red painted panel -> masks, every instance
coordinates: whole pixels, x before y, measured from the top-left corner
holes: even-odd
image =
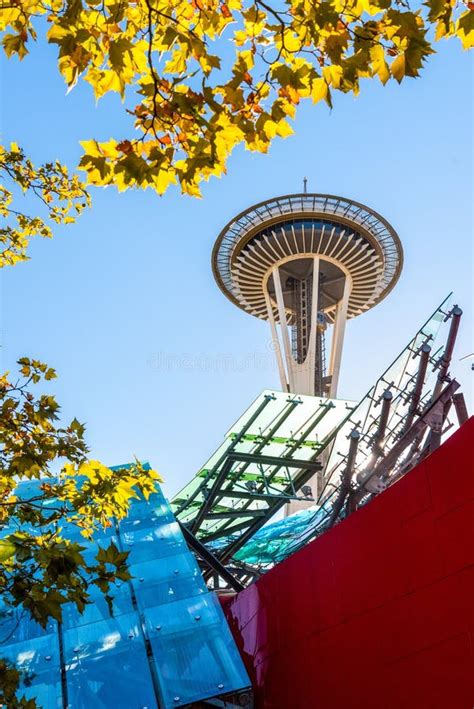
[[[284,562],[226,604],[227,617],[254,683],[257,709],[464,709],[474,708],[474,526],[474,479],[473,462],[474,419],[470,419],[458,432],[411,473],[364,508]]]
[[[436,520],[436,537],[442,559],[444,571],[449,574],[470,564],[474,564],[474,501],[468,501],[461,506],[455,508]]]

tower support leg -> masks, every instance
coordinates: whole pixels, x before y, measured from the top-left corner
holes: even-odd
[[[290,391],[295,392],[294,385],[293,369],[292,365],[293,361],[290,341],[287,323],[287,317],[284,302],[279,269],[276,265],[272,270],[272,272],[278,309],[281,332],[283,343],[288,374],[288,380]]]
[[[351,289],[350,277],[346,276],[344,287],[343,296],[337,305],[336,310],[332,341],[330,360],[330,366],[329,373],[331,377],[330,392],[330,398],[335,398],[337,393],[338,381],[339,377],[344,337],[348,306]]]
[[[285,369],[282,355],[280,342],[277,331],[276,324],[269,294],[266,292],[265,297],[268,317],[270,325],[273,346],[277,360],[278,370],[283,391],[289,391],[289,381]]]

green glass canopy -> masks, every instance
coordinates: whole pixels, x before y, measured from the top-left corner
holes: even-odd
[[[302,488],[322,467],[319,458],[332,442],[340,426],[353,409],[353,404],[345,401],[271,391],[264,391],[234,425],[227,434],[223,443],[196,475],[171,502],[173,511],[180,522],[205,545],[215,550],[222,561],[228,559],[287,502],[297,499],[312,500],[311,492],[307,488],[301,493]]]

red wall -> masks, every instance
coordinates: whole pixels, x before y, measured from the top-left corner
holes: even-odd
[[[472,418],[437,451],[395,485],[358,512],[278,566],[226,604],[226,613],[256,690],[256,709],[474,709],[474,503],[474,477],[473,462],[474,418]]]

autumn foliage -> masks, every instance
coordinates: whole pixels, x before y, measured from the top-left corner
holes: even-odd
[[[8,147],[0,146],[0,174],[3,173],[3,184],[0,183],[0,217],[4,219],[0,227],[0,266],[12,265],[26,259],[27,247],[32,236],[39,235],[48,238],[52,237],[52,231],[46,220],[59,224],[73,223],[75,219],[90,203],[90,196],[77,175],[69,175],[67,168],[57,161],[36,167],[15,142]],[[30,215],[21,210],[18,204],[21,195],[29,193],[38,198],[43,206],[44,216]]]
[[[178,182],[184,192],[199,196],[199,182],[224,172],[227,159],[234,147],[242,142],[250,150],[265,152],[275,136],[288,136],[292,131],[290,124],[300,100],[325,101],[330,105],[333,91],[359,93],[361,79],[376,77],[383,83],[417,76],[438,39],[457,35],[466,49],[474,43],[473,5],[455,0],[432,0],[412,6],[405,0],[288,0],[270,4],[262,0],[136,0],[129,2],[98,0],[14,0],[0,11],[0,30],[4,29],[3,46],[7,56],[25,57],[32,41],[45,31],[48,42],[58,46],[58,68],[70,90],[80,79],[90,83],[97,99],[112,91],[119,92],[132,121],[129,136],[113,136],[109,141],[83,140],[84,154],[80,162],[90,185],[116,185],[120,190],[136,186],[164,193],[170,184]]]
[[[55,371],[40,361],[23,358],[19,360],[20,374],[15,380],[7,374],[0,377],[0,573],[3,606],[21,606],[42,626],[52,617],[61,621],[63,604],[71,602],[82,612],[89,599],[89,587],[94,584],[109,597],[116,581],[130,578],[126,565],[127,554],[119,553],[114,545],[98,550],[95,561],[86,563],[80,542],[69,541],[70,531],[75,531],[74,538],[90,539],[94,532],[102,532],[127,514],[131,500],[141,494],[148,498],[161,478],[154,470],[146,470],[138,463],[121,470],[111,470],[97,461],[90,460],[84,437],[84,426],[75,419],[66,427],[59,424],[59,405],[51,394],[36,395],[33,391],[35,385],[56,378]],[[26,487],[26,494],[18,494],[19,482],[36,484]]]
[[[70,91],[80,79],[90,84],[97,100],[109,92],[118,92],[130,117],[129,135],[116,135],[103,143],[85,135],[79,167],[85,174],[83,183],[57,162],[36,169],[16,145],[0,149],[0,172],[24,191],[33,190],[46,204],[45,218],[68,224],[88,203],[86,185],[151,188],[161,195],[174,183],[185,193],[199,197],[201,181],[224,174],[229,153],[240,144],[253,151],[266,152],[274,137],[290,136],[297,106],[302,99],[331,104],[334,92],[358,94],[362,79],[378,78],[382,83],[417,76],[439,39],[456,36],[466,49],[474,46],[474,4],[460,0],[431,0],[411,6],[407,0],[279,0],[275,4],[260,0],[40,0],[5,0],[0,5],[0,40],[7,57],[25,58],[33,41],[46,41],[58,48],[58,67]],[[29,238],[35,234],[50,236],[50,228],[41,217],[29,216],[11,206],[12,193],[9,187],[0,185],[1,213],[6,223],[0,230],[0,267],[25,259]]]

